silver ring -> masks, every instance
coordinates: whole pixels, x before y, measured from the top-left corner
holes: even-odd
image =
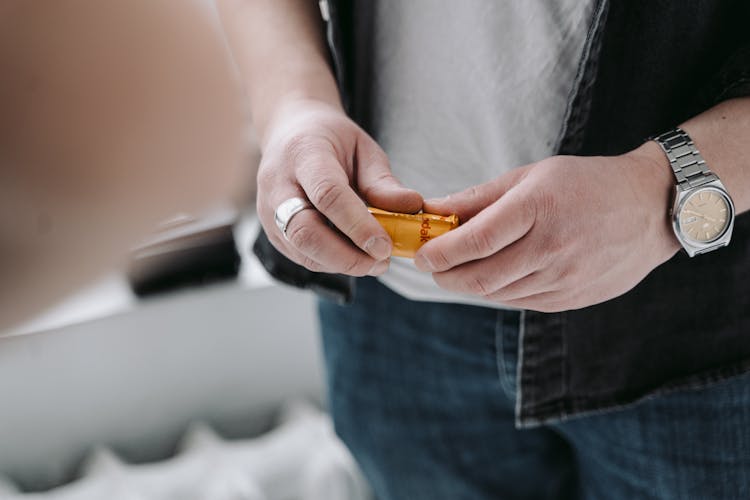
[[[284,201],[279,205],[274,214],[275,222],[277,226],[287,241],[289,241],[286,231],[291,220],[297,213],[312,206],[307,200],[299,197],[293,197]]]

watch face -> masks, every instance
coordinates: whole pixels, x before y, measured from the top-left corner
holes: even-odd
[[[700,244],[709,243],[721,237],[726,230],[731,219],[730,206],[726,197],[716,189],[707,188],[699,190],[692,194],[682,203],[679,214],[679,223],[682,234],[686,237]]]

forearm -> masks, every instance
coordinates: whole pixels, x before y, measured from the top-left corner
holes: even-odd
[[[750,210],[750,166],[747,161],[750,156],[750,96],[723,102],[708,110],[688,120],[680,125],[691,137],[712,171],[718,175],[732,197],[738,214]],[[666,199],[671,199],[675,181],[666,156],[655,142],[649,141],[631,154],[641,155],[653,163],[651,182],[655,179]]]
[[[738,214],[750,210],[750,154],[750,97],[723,102],[707,111],[685,122],[682,127],[692,138],[710,168],[719,176],[731,195]]]
[[[338,90],[331,69],[325,44],[323,23],[315,0],[219,0],[217,4],[231,48],[243,79],[250,104],[253,122],[263,145],[269,123],[276,109],[287,99],[312,99],[321,100],[337,107],[341,106]]]

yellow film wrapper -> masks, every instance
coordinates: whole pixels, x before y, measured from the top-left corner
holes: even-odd
[[[408,214],[390,212],[376,208],[368,207],[368,209],[389,235],[393,243],[392,256],[413,258],[420,247],[428,241],[457,227],[459,223],[457,215],[442,216],[428,213]]]

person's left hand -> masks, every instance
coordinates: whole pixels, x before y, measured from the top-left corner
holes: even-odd
[[[679,247],[668,221],[668,206],[674,183],[666,158],[655,143],[649,142],[633,152],[615,157],[587,157],[557,156],[512,171],[492,181],[440,199],[425,201],[424,211],[442,214],[457,213],[462,223],[460,227],[425,244],[416,255],[415,264],[420,270],[432,272],[437,285],[448,290],[476,295],[513,307],[549,312],[581,308],[619,296],[634,287],[653,269],[673,256]]]

